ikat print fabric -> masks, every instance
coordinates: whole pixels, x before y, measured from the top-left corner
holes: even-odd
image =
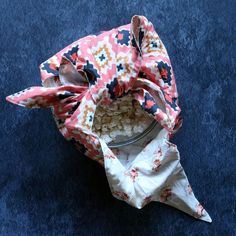
[[[179,150],[169,140],[182,125],[181,110],[178,104],[178,96],[174,74],[168,54],[164,45],[151,22],[146,17],[136,15],[132,17],[131,23],[117,28],[94,35],[87,36],[76,41],[59,52],[40,65],[42,85],[28,88],[7,97],[8,102],[29,108],[51,108],[54,117],[59,130],[66,139],[73,142],[84,155],[96,161],[104,167],[112,195],[116,198],[122,200],[136,208],[142,208],[151,201],[158,201],[174,207],[198,219],[211,222],[211,217],[195,197],[185,173],[180,163]],[[101,102],[105,104],[111,104],[113,100],[128,94],[132,94],[144,110],[153,116],[159,125],[154,132],[139,142],[120,148],[111,148],[91,130],[97,105]]]

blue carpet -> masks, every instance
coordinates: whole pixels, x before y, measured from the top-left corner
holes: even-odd
[[[1,32],[0,36],[1,62],[0,77],[1,99],[0,108],[1,130],[0,171],[0,235],[7,235],[169,235],[236,235],[236,212],[235,201],[236,165],[235,161],[236,145],[235,141],[236,135],[236,77],[235,64],[236,24],[236,2],[219,0],[169,1],[94,1],[35,1],[0,0],[0,26]],[[28,110],[5,102],[5,96],[30,86],[40,84],[38,65],[64,47],[82,36],[128,23],[134,14],[144,15],[152,22],[168,50],[175,72],[184,121],[183,126],[172,141],[178,145],[182,160],[182,164],[185,169],[196,196],[208,211],[213,220],[212,224],[198,221],[179,211],[158,203],[151,203],[140,211],[112,197],[103,169],[96,163],[80,155],[72,144],[66,142],[57,129],[49,110]]]

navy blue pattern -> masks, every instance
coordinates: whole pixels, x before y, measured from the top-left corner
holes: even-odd
[[[119,71],[124,69],[122,64],[118,64],[120,65],[117,65],[117,67],[118,73]]]
[[[87,72],[88,77],[89,81],[90,84],[93,85],[96,83],[98,77],[99,79],[100,77],[100,75],[99,75],[97,70],[94,68],[93,64],[89,63],[88,59],[86,62],[88,64],[84,65],[84,71]]]
[[[167,100],[165,98],[166,101],[171,107],[173,109],[176,111],[177,111],[176,107],[177,109],[177,103],[178,99],[176,98],[172,98],[172,103],[171,103]]]
[[[67,113],[70,115],[72,115],[79,106],[80,104],[80,102],[77,102],[76,105],[74,105],[70,111]]]
[[[71,92],[63,92],[65,93],[60,93],[58,96],[59,99],[61,100],[75,95],[75,93]]]
[[[141,105],[144,110],[153,115],[154,115],[158,108],[158,107],[154,99],[150,94],[145,92],[144,100],[142,104]]]
[[[48,73],[50,73],[56,76],[60,75],[59,74],[59,68],[58,67],[54,67],[54,65],[47,62],[45,62],[42,67],[42,69],[46,71]]]
[[[110,98],[113,99],[117,97],[116,95],[117,95],[115,91],[115,90],[118,85],[119,87],[117,78],[114,78],[109,85],[108,83],[106,87],[108,88],[109,95],[110,93]]]
[[[164,61],[159,61],[161,62],[157,62],[157,66],[160,74],[163,81],[169,85],[171,85],[171,68],[168,64],[163,62]]]
[[[77,44],[76,46],[71,48],[68,52],[63,55],[65,57],[69,60],[74,64],[76,63],[77,54],[79,49],[79,47]]]
[[[119,44],[123,45],[127,45],[127,46],[129,45],[130,37],[130,32],[127,30],[122,30],[117,32],[119,33],[116,35],[117,41]]]
[[[139,53],[141,54],[142,44],[143,39],[144,35],[144,31],[142,31],[141,27],[139,31],[139,37],[138,35],[139,41],[139,48],[138,46],[135,39],[134,34],[131,41],[131,45],[136,48]]]
[[[147,79],[147,75],[143,72],[141,70],[138,75],[139,78],[143,78]]]

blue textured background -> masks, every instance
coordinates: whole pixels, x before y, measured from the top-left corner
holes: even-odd
[[[235,187],[236,179],[235,147],[236,129],[236,81],[235,62],[236,26],[235,1],[199,1],[129,1],[33,1],[1,0],[0,5],[0,49],[1,53],[0,80],[1,95],[0,112],[1,127],[0,174],[0,235],[152,235],[236,235],[235,225],[236,213],[235,205],[236,193]],[[5,103],[5,96],[30,86],[40,84],[38,65],[66,46],[82,36],[128,23],[134,14],[145,15],[155,26],[169,53],[176,77],[184,121],[183,126],[172,141],[178,145],[182,160],[182,164],[185,169],[196,196],[203,204],[213,219],[213,223],[209,224],[195,220],[182,212],[158,203],[151,203],[142,210],[138,210],[112,197],[103,169],[96,163],[79,155],[73,145],[65,141],[58,131],[49,110],[30,110]]]

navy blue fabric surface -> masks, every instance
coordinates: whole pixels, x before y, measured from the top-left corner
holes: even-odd
[[[236,208],[235,204],[236,194],[235,184],[236,180],[236,139],[236,83],[235,60],[236,28],[235,1],[207,1],[201,0],[195,1],[103,1],[35,1],[0,0],[0,52],[0,87],[1,91],[0,112],[1,127],[0,174],[0,235],[228,235],[236,235]],[[175,209],[159,203],[151,203],[140,211],[112,197],[104,171],[98,164],[80,155],[73,145],[67,142],[58,131],[49,110],[29,110],[5,102],[5,96],[33,85],[41,85],[38,65],[75,40],[86,35],[130,23],[131,17],[136,14],[145,15],[154,25],[168,51],[175,73],[184,122],[182,127],[172,140],[178,146],[181,156],[181,161],[197,198],[205,207],[213,219],[213,224],[198,221]]]

